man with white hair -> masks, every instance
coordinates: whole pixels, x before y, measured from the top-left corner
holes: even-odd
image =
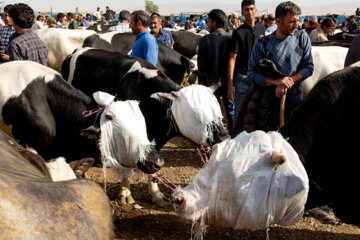
[[[312,15],[308,17],[308,26],[307,26],[305,31],[306,31],[309,35],[311,31],[315,29],[320,28],[320,24],[318,23],[317,18],[315,15]]]

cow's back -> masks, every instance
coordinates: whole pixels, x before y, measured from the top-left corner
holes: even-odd
[[[64,59],[70,54],[77,48],[81,47],[86,37],[87,37],[96,33],[90,30],[85,30],[63,29],[52,28],[50,29],[43,29],[35,30],[35,32],[40,38],[44,42],[48,49],[48,66],[59,72],[61,71],[61,65]]]
[[[113,234],[111,214],[109,200],[98,184],[89,180],[77,180],[61,182],[53,182],[41,171],[21,155],[19,151],[22,147],[11,141],[12,140],[0,130],[0,225],[1,229],[0,238],[3,239],[111,239]],[[39,155],[38,160],[46,163]]]

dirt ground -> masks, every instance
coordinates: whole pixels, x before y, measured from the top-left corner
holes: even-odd
[[[134,209],[134,207],[129,205],[121,205],[117,197],[119,193],[118,180],[114,178],[110,171],[108,171],[107,180],[107,184],[111,186],[107,193],[111,201],[114,211],[114,221],[115,239],[128,239],[137,240],[144,239],[155,240],[169,239],[173,240],[190,239],[191,235],[191,227],[192,223],[181,218],[173,211],[171,205],[163,208],[156,206],[151,202],[151,198],[148,194],[147,183],[147,177],[138,171],[130,180],[132,193],[136,203],[143,207],[142,209]],[[329,224],[312,217],[305,216],[296,224],[289,227],[271,226],[269,232],[269,239],[274,240],[289,240],[293,239],[310,240],[360,240],[360,229],[355,226],[341,223],[335,224]],[[201,168],[202,162],[198,159],[191,143],[180,137],[176,137],[167,143],[160,152],[165,160],[165,166],[159,171],[172,180],[175,184],[184,186],[190,183],[192,179]],[[209,226],[203,239],[228,239],[255,240],[259,239],[263,240],[267,238],[265,230],[257,231],[235,230],[217,227],[213,226]],[[98,167],[93,167],[86,173],[86,177],[94,180],[103,186],[103,174],[102,169],[99,165]],[[159,184],[161,190],[167,196],[171,196],[171,191],[161,184]]]

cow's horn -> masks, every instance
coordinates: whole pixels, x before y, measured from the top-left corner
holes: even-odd
[[[176,98],[180,96],[181,95],[177,92],[174,92],[174,91],[170,93]]]
[[[213,84],[215,85],[212,85],[208,87],[211,91],[213,93],[218,89],[219,85],[217,84]]]

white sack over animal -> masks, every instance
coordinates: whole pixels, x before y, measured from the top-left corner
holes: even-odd
[[[302,217],[309,189],[307,174],[297,154],[282,136],[276,132],[255,131],[251,133],[243,132],[233,139],[224,141],[214,146],[212,155],[208,163],[194,178],[190,184],[182,189],[179,186],[173,194],[173,207],[181,216],[194,221],[201,222],[198,231],[204,231],[204,224],[211,224],[238,229],[264,229],[272,224],[276,224],[288,226],[294,224]]]

